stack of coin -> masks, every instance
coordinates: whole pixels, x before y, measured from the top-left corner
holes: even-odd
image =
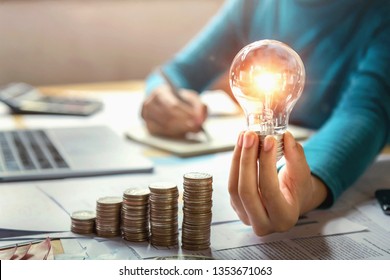
[[[188,250],[205,250],[209,248],[210,244],[210,238],[212,214],[212,175],[204,173],[193,172],[184,174],[184,181],[183,185],[184,189],[183,196],[183,212],[182,235],[182,248]]]
[[[130,241],[139,242],[148,241],[150,233],[149,228],[149,196],[150,192],[149,189],[131,188],[125,190],[123,194],[123,198],[121,218],[121,223],[122,237],[126,240]]]
[[[82,234],[89,234],[94,233],[95,229],[95,221],[96,215],[94,211],[90,211],[83,210],[79,211],[76,211],[72,213],[71,218],[71,230],[73,233]]]
[[[122,197],[114,197],[108,196],[106,197],[102,197],[97,200],[96,215],[96,230],[97,236],[104,237],[114,237],[120,235],[120,218],[122,201]]]
[[[179,192],[176,184],[167,182],[162,182],[160,183],[154,183],[149,185],[150,193],[149,202],[150,200],[150,210],[151,244],[157,246],[173,247],[178,245],[178,200]]]

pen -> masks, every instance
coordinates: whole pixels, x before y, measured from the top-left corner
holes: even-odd
[[[159,70],[159,74],[160,73],[162,77],[168,85],[170,89],[176,98],[182,102],[186,104],[191,106],[191,103],[189,102],[185,99],[179,94],[179,89],[175,86],[171,80],[166,74],[162,68],[160,66]],[[201,129],[202,133],[203,132],[209,142],[211,139],[211,138],[207,131],[202,126]]]

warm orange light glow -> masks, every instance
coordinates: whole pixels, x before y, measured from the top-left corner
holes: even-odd
[[[271,94],[276,91],[279,87],[279,80],[280,80],[277,74],[276,73],[268,72],[263,72],[261,73],[255,77],[256,86],[257,86],[259,90],[263,91],[266,94]]]

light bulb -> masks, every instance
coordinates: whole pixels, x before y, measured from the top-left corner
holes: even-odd
[[[238,52],[233,61],[230,70],[230,84],[233,94],[244,111],[247,121],[248,129],[256,132],[260,138],[260,145],[262,145],[264,138],[268,135],[274,135],[278,143],[277,161],[283,156],[283,135],[287,129],[290,114],[295,104],[299,98],[303,90],[305,79],[305,70],[302,60],[296,52],[284,43],[273,40],[261,40],[252,43],[246,46]]]

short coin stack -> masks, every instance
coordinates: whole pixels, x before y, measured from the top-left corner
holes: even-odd
[[[183,175],[184,180],[183,185],[184,189],[183,196],[183,213],[182,236],[182,248],[188,250],[205,250],[209,248],[210,244],[211,223],[212,217],[212,175],[204,173],[193,172],[191,173],[187,173]]]
[[[122,237],[126,240],[135,242],[139,242],[148,241],[150,233],[149,228],[149,197],[150,193],[149,189],[130,188],[125,190],[123,194],[122,212],[121,217],[121,223]]]
[[[71,230],[73,233],[82,234],[90,234],[95,232],[95,223],[96,215],[94,211],[90,211],[82,210],[80,211],[76,211],[72,213],[71,218]]]
[[[149,184],[150,194],[149,200],[150,202],[150,216],[151,238],[150,240],[152,245],[159,246],[173,247],[178,245],[178,200],[179,192],[176,184],[167,182]]]
[[[102,197],[97,200],[96,213],[96,230],[97,236],[104,237],[114,237],[120,235],[120,220],[122,201],[122,197],[114,197],[108,196],[106,197]]]

